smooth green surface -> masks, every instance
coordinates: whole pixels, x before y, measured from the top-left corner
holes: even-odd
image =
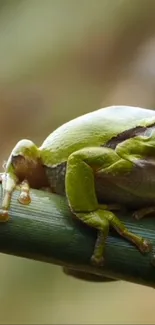
[[[5,178],[3,174],[2,180],[4,193],[0,214],[1,221],[7,220],[11,194],[18,183],[24,181],[21,188],[20,202],[29,202],[29,188],[39,189],[49,187],[52,192],[60,195],[65,194],[68,200],[69,205],[76,218],[88,226],[98,230],[97,238],[92,252],[91,261],[97,265],[103,265],[104,261],[105,242],[109,232],[109,227],[113,228],[123,237],[135,244],[142,253],[150,252],[150,243],[136,233],[134,234],[128,229],[112,211],[110,207],[100,206],[99,203],[115,203],[128,208],[140,209],[145,208],[145,211],[136,212],[136,216],[147,215],[147,208],[154,206],[155,181],[153,176],[155,171],[154,159],[155,135],[155,112],[144,108],[125,106],[109,106],[80,116],[66,123],[59,127],[48,136],[39,148],[30,140],[23,139],[18,142],[13,149],[5,165]]]
[[[155,268],[151,262],[153,256],[153,252],[144,256],[132,245],[118,236],[114,233],[117,237],[108,236],[105,254],[106,262],[105,266],[101,268],[95,268],[90,265],[90,258],[94,247],[96,236],[96,232],[73,219],[66,204],[66,200],[59,196],[35,190],[31,191],[32,199],[32,203],[28,206],[22,206],[17,201],[18,192],[16,191],[13,196],[10,212],[11,218],[8,223],[0,225],[0,251],[6,253],[49,262],[65,266],[69,266],[78,270],[83,270],[97,274],[135,282],[155,287]],[[149,239],[155,244],[155,222],[154,218],[146,218],[140,222],[135,221],[131,216],[125,216],[125,222],[126,226],[132,231]],[[2,193],[0,188],[0,194],[2,198]],[[123,220],[124,217],[118,216]]]
[[[144,108],[121,105],[112,106],[101,108],[99,109],[80,116],[67,122],[59,127],[46,138],[40,148],[41,152],[41,157],[44,164],[50,167],[61,163],[67,161],[69,156],[74,152],[87,147],[99,147],[104,145],[110,141],[111,139],[116,137],[122,133],[133,128],[149,126],[155,124],[155,111]],[[22,150],[20,145],[16,150],[16,153],[20,154]]]

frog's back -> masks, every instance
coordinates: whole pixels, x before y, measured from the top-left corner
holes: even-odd
[[[110,106],[112,107],[103,108],[76,118],[64,124],[58,128],[52,133],[47,137],[40,148],[43,151],[49,150],[51,152],[50,159],[50,164],[54,165],[62,162],[66,161],[69,155],[73,152],[85,147],[100,146],[105,144],[112,138],[127,130],[131,129],[138,126],[146,126],[155,123],[155,111],[151,110],[143,109],[138,107],[120,106]],[[47,159],[47,165],[49,160]]]

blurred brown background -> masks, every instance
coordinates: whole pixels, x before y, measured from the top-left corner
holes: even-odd
[[[40,145],[44,138],[58,126],[72,118],[82,114],[105,106],[123,104],[151,108],[155,108],[155,0],[32,0],[0,0],[0,160],[1,166],[12,148],[20,138],[29,138]],[[155,294],[153,289],[123,282],[101,284],[86,283],[65,276],[59,267],[0,254],[0,324],[132,324],[155,324]]]

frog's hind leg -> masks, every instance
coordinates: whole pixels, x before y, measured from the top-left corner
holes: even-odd
[[[150,167],[154,166],[155,156],[155,128],[148,130],[147,129],[145,135],[142,134],[126,140],[118,145],[116,149],[117,154],[124,159],[126,159],[132,163],[136,164],[140,166],[142,165],[145,174],[145,165],[146,163],[146,168],[148,167],[150,162]],[[139,209],[133,213],[133,217],[138,220],[139,220],[155,212],[155,206],[150,206],[143,208]],[[145,188],[143,193],[142,191],[142,198],[145,197]],[[150,176],[150,182],[151,180],[151,176]]]
[[[124,237],[135,244],[142,253],[146,253],[150,251],[152,246],[151,245],[148,241],[135,234],[131,233],[124,225],[114,214],[112,217],[107,212],[107,217],[111,226],[122,236]]]
[[[137,220],[139,220],[145,217],[145,216],[149,216],[150,214],[155,213],[155,206],[151,206],[149,207],[148,207],[137,210],[133,213],[133,217]]]
[[[98,230],[97,235],[97,237],[95,245],[93,254],[91,258],[91,260],[92,264],[103,265],[104,263],[104,258],[105,242],[109,232],[109,223],[107,219],[105,218],[105,214],[104,210],[97,210],[97,211],[86,213],[79,213],[75,215],[83,222],[87,224],[92,227],[94,227]]]
[[[114,172],[121,170],[122,166],[122,159],[118,156],[114,150],[107,148],[102,148],[98,147],[96,148],[85,148],[71,154],[67,162],[67,166],[65,183],[66,187],[66,193],[71,209],[78,219],[90,226],[98,230],[98,235],[92,258],[92,261],[98,264],[102,264],[106,238],[107,238],[109,230],[109,223],[123,236],[134,243],[143,252],[148,250],[147,244],[149,245],[147,241],[142,238],[131,233],[115,216],[111,211],[104,209],[104,206],[101,207],[98,203],[95,191],[94,178],[94,174],[101,169],[104,170],[109,168],[112,176],[112,169],[114,164],[115,166]],[[123,162],[127,169],[132,168],[132,163],[124,160]]]

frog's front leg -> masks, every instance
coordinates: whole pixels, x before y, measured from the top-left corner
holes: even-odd
[[[14,190],[15,189],[20,191],[19,197],[18,200],[21,204],[27,205],[31,202],[30,193],[30,187],[27,181],[25,179],[19,186],[9,174],[3,173],[5,174],[1,175],[1,179],[0,180],[2,184],[3,193],[3,197],[2,204],[0,212],[0,222],[4,222],[8,220],[9,218],[8,212],[10,205],[12,194]]]
[[[8,211],[9,211],[10,204],[13,191],[16,189],[20,191],[19,197],[18,200],[21,204],[27,205],[31,202],[30,193],[30,188],[28,183],[25,179],[19,186],[16,179],[16,178],[12,176],[8,173],[3,173],[1,176],[0,180],[2,184],[2,188],[3,196],[2,203],[0,211],[0,222],[4,222],[8,221],[9,217]]]
[[[16,177],[14,177],[8,173],[2,173],[0,176],[0,181],[2,185],[3,197],[2,204],[0,212],[0,222],[4,222],[8,220],[9,218],[8,214],[8,210],[10,205],[12,193],[13,193],[14,189],[16,189],[20,191],[20,194],[18,199],[20,203],[25,205],[30,203],[31,201],[29,191],[30,193],[30,188],[28,183],[25,179],[21,184],[17,185],[17,182]]]
[[[4,173],[2,174],[1,175],[2,190],[3,196],[2,203],[0,211],[0,222],[4,222],[8,221],[9,217],[8,212],[10,204],[11,198],[12,193],[16,186],[16,178],[11,177],[10,174]]]
[[[141,252],[148,252],[150,249],[150,244],[144,239],[131,233],[115,215],[110,211],[99,206],[95,191],[94,178],[95,173],[99,172],[99,170],[105,170],[109,168],[115,170],[115,166],[117,165],[117,169],[126,168],[126,170],[130,170],[133,165],[131,162],[123,160],[118,156],[114,150],[107,148],[102,148],[98,147],[96,148],[85,148],[71,154],[67,161],[66,182],[66,193],[71,210],[77,217],[79,219],[87,225],[97,229],[98,233],[96,243],[92,257],[92,261],[99,264],[103,264],[103,258],[106,238],[107,238],[109,230],[109,225],[113,226],[120,234],[135,244]]]
[[[43,171],[40,160],[40,152],[38,148],[29,140],[22,140],[17,143],[12,152],[5,166],[5,171],[0,175],[1,179],[3,196],[2,201],[0,212],[0,222],[6,222],[9,218],[9,210],[12,194],[15,188],[20,189],[19,202],[23,204],[29,204],[31,200],[30,195],[30,187],[29,182],[35,186],[35,188],[40,188],[42,185],[42,180],[44,179],[44,175],[42,175]],[[38,179],[41,180],[39,184]]]

